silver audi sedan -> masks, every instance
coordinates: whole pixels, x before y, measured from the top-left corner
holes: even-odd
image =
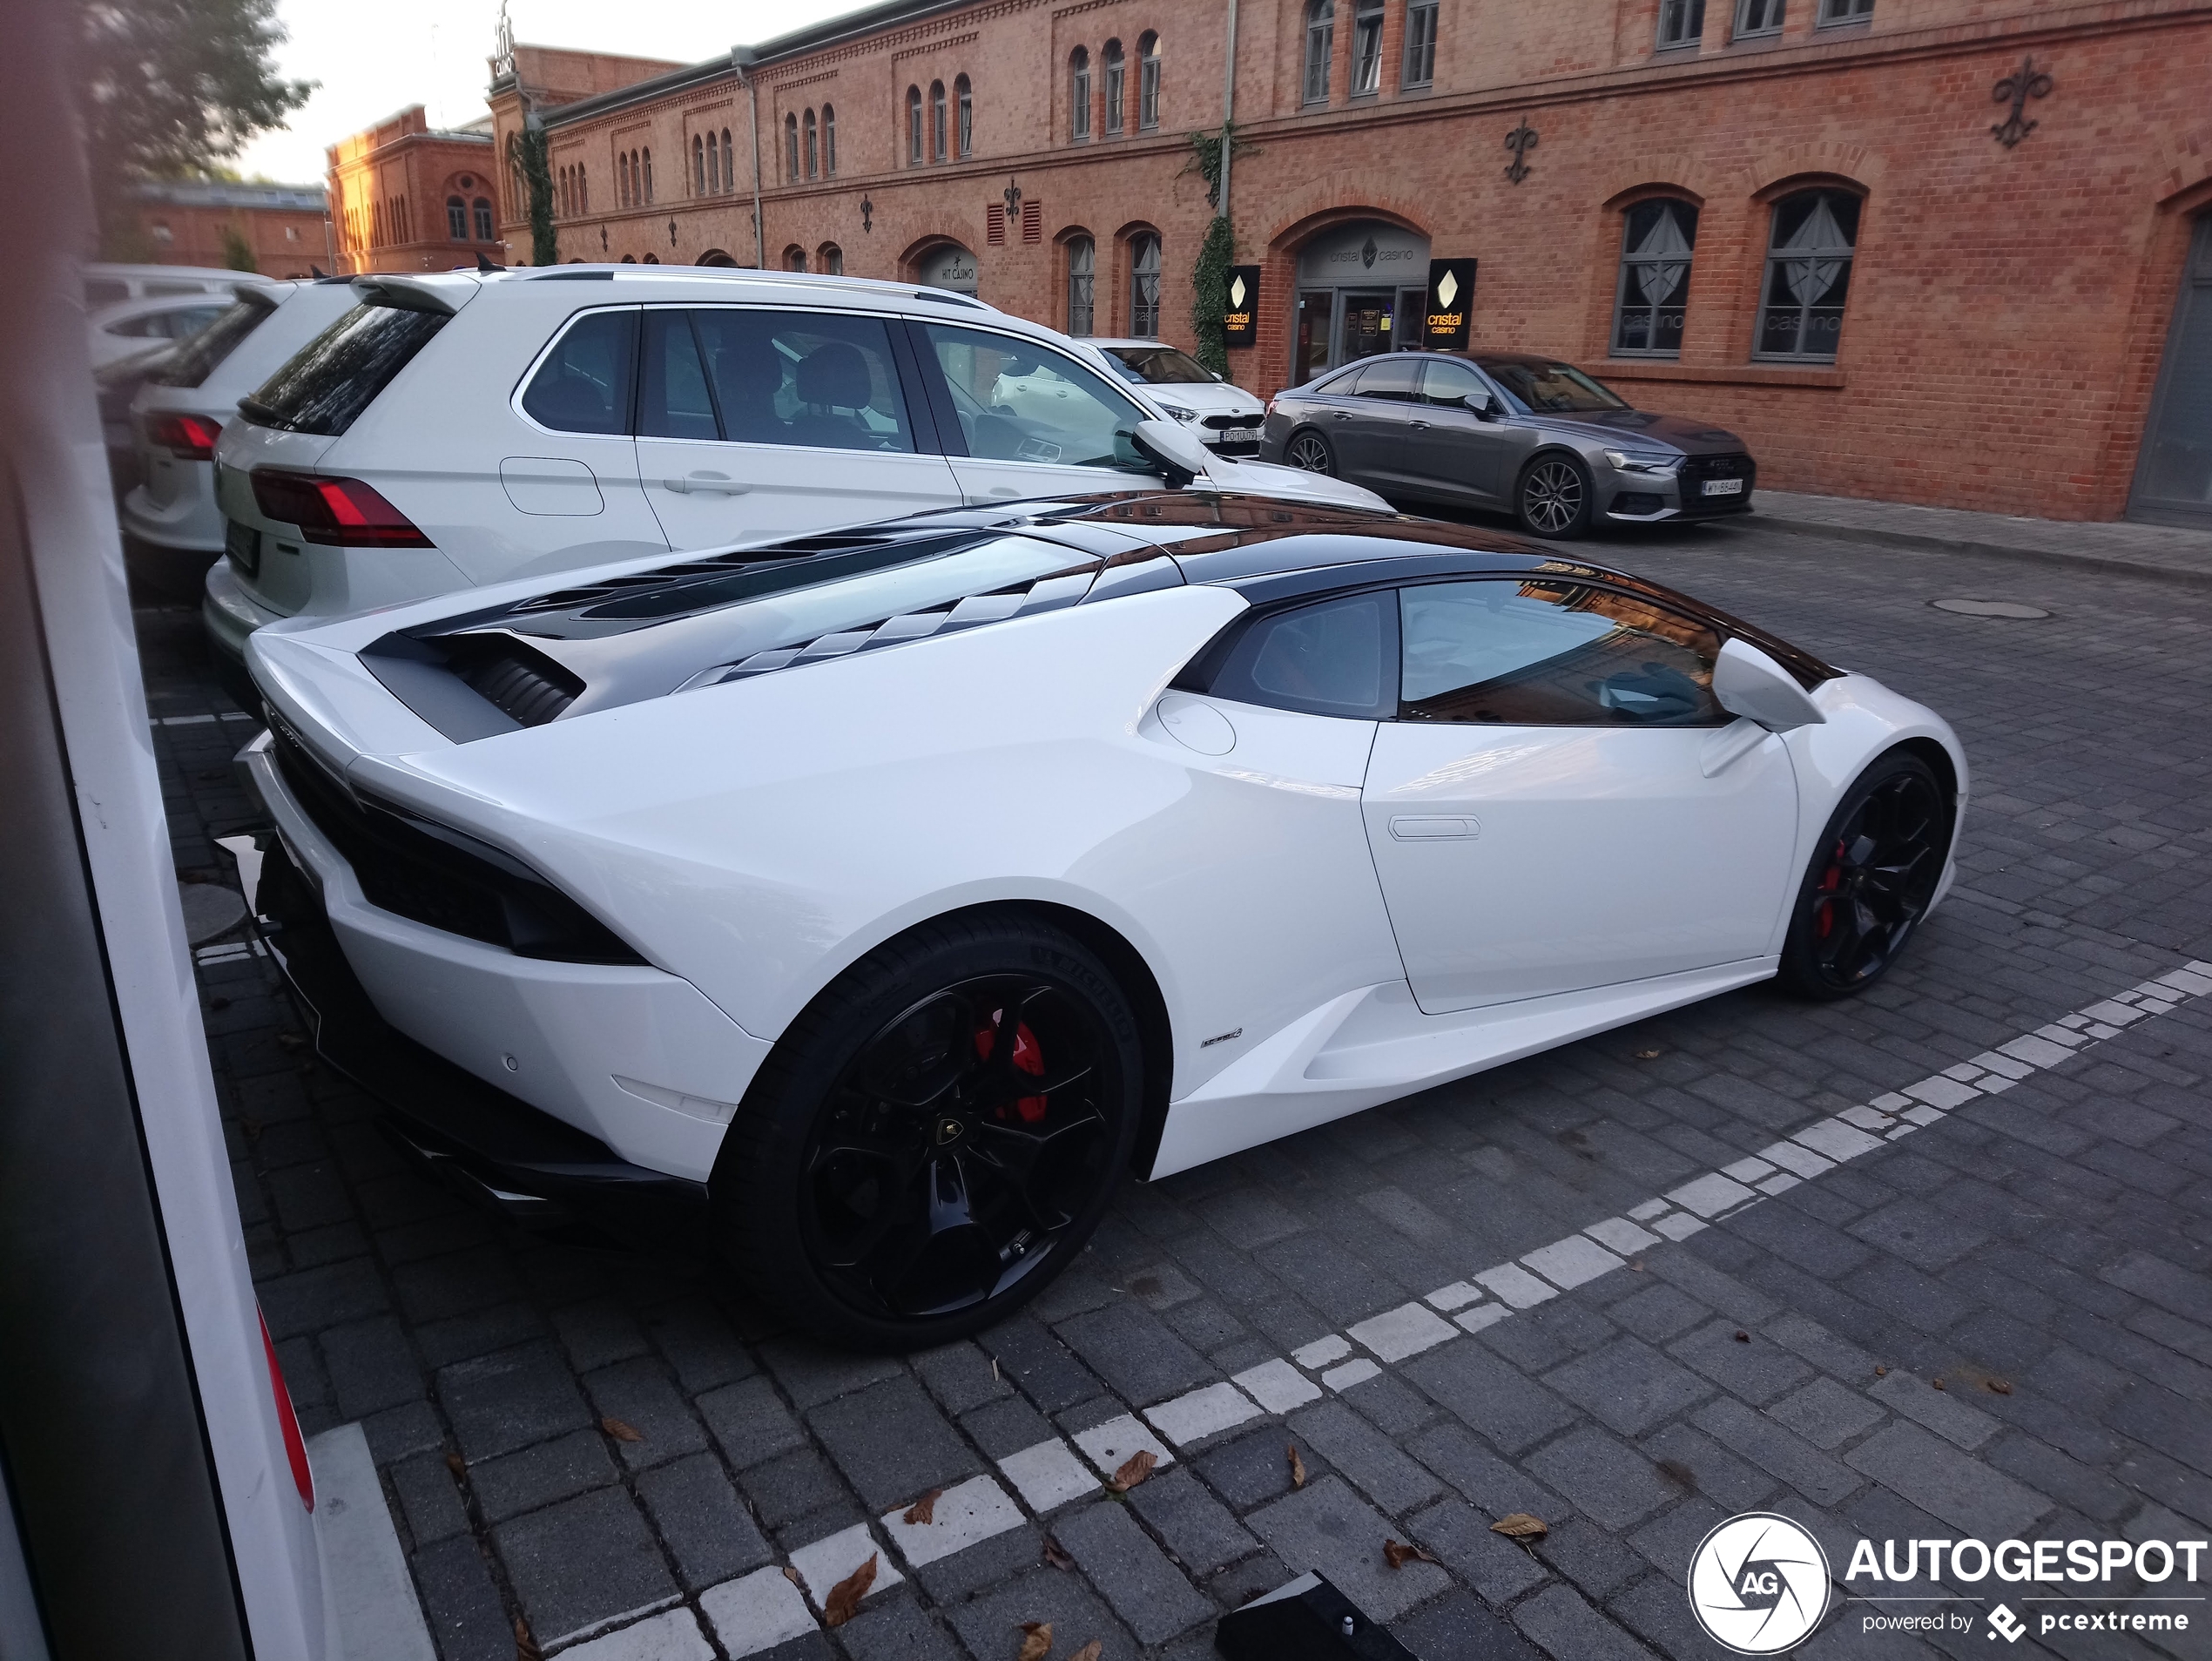
[[[1510,353],[1452,354],[1404,352],[1369,357],[1278,395],[1266,406],[1260,457],[1349,479],[1391,498],[1503,510],[1531,533],[1551,538],[1574,538],[1597,523],[1648,523],[1746,512],[1750,507],[1757,465],[1740,436],[1693,420],[1636,409],[1571,364],[1543,355]]]

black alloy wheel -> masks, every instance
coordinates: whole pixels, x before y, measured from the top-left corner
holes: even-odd
[[[1952,815],[1935,775],[1925,761],[1907,752],[1893,752],[1871,765],[1845,794],[1816,848],[1797,896],[1779,971],[1784,984],[1804,996],[1824,1000],[1850,996],[1876,982],[1892,965],[1927,910],[1940,879],[1950,844]]]
[[[986,914],[931,925],[873,952],[825,991],[792,1027],[747,1095],[712,1179],[726,1247],[756,1287],[824,1338],[860,1348],[902,1349],[940,1344],[999,1320],[1057,1275],[1096,1225],[1128,1162],[1137,1122],[1142,1070],[1135,1017],[1110,974],[1079,942],[1040,920],[1015,914]]]
[[[1523,473],[1515,497],[1516,514],[1524,529],[1539,536],[1557,539],[1570,539],[1584,534],[1591,517],[1593,485],[1586,469],[1571,457],[1553,452],[1538,457]]]
[[[1311,472],[1334,476],[1335,469],[1332,453],[1327,441],[1319,434],[1310,430],[1298,433],[1290,442],[1285,449],[1285,459],[1290,465]]]

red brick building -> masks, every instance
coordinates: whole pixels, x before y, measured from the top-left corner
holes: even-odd
[[[501,261],[491,134],[488,117],[459,130],[432,129],[421,105],[415,105],[327,149],[329,192],[339,273],[442,270],[474,263],[478,254]]]
[[[260,273],[280,278],[307,275],[314,266],[330,270],[334,252],[322,186],[206,181],[164,181],[138,187],[140,239],[154,263],[219,268],[228,266],[234,250],[242,247]]]
[[[724,57],[557,98],[529,48],[494,70],[492,121],[502,157],[530,92],[550,137],[564,259],[765,263],[964,285],[1005,308],[1100,335],[1151,332],[1190,345],[1191,265],[1211,214],[1190,136],[1222,126],[1227,84],[1242,139],[1231,184],[1239,260],[1261,267],[1256,345],[1231,354],[1234,378],[1264,395],[1325,364],[1413,339],[1431,259],[1474,258],[1473,342],[1566,354],[1649,406],[1710,417],[1749,436],[1772,486],[2074,518],[2212,513],[2212,4],[2182,0],[1561,0],[1514,8],[1458,0],[1242,0],[1231,62],[1225,0],[887,3]],[[528,248],[514,175],[502,170],[499,236]]]

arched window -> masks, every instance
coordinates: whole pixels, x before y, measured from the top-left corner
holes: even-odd
[[[1094,322],[1095,267],[1095,243],[1087,236],[1070,239],[1067,245],[1068,267],[1067,298],[1067,334],[1081,338],[1093,334]]]
[[[630,167],[627,153],[618,153],[615,159],[615,172],[617,208],[627,206]]]
[[[583,165],[578,165],[576,170],[579,212],[588,214],[590,211],[588,171]]]
[[[807,254],[804,248],[794,245],[786,248],[784,259],[785,268],[790,271],[802,273],[807,270]]]
[[[818,250],[818,270],[824,274],[843,275],[843,257],[841,248],[836,245],[826,243]]]
[[[1836,356],[1853,260],[1861,204],[1858,197],[1844,191],[1819,189],[1794,193],[1775,203],[1755,356],[1832,361]]]
[[[637,260],[634,254],[625,253],[621,259],[620,263],[631,264],[637,264]]]
[[[1090,57],[1086,47],[1077,46],[1069,59],[1070,87],[1070,138],[1072,142],[1085,142],[1092,136],[1092,88]]]
[[[798,117],[794,114],[786,114],[785,124],[787,178],[795,182],[800,176],[800,151]]]
[[[1612,346],[1613,354],[1679,357],[1697,219],[1697,208],[1689,202],[1656,199],[1635,205],[1626,213]]]
[[[736,179],[731,129],[723,128],[720,134],[722,189],[725,192],[734,191]]]
[[[1157,129],[1160,121],[1161,50],[1159,37],[1155,33],[1148,31],[1140,37],[1137,47],[1139,64],[1138,129],[1142,130]]]
[[[919,165],[924,159],[924,123],[922,97],[918,87],[909,86],[907,96],[909,165]]]
[[[837,171],[836,120],[833,106],[825,104],[821,109],[822,164],[825,177],[835,177]]]
[[[1384,13],[1384,0],[1354,0],[1352,58],[1350,92],[1353,97],[1379,93]]]
[[[804,119],[805,176],[811,179],[818,177],[819,159],[819,132],[816,112],[811,109],[806,112]]]
[[[1105,110],[1104,128],[1107,136],[1117,136],[1123,131],[1123,99],[1125,78],[1125,65],[1123,48],[1119,40],[1109,40],[1103,50]]]
[[[1409,87],[1430,85],[1434,82],[1440,0],[1407,0],[1401,86]]]
[[[1330,95],[1331,61],[1333,51],[1334,0],[1310,0],[1306,11],[1303,100],[1306,105],[1327,104]]]
[[[963,73],[956,78],[954,87],[956,114],[956,154],[963,159],[973,155],[974,105],[972,86],[968,78]]]
[[[694,195],[704,195],[706,190],[705,148],[702,139],[698,134],[692,138],[692,188]]]
[[[641,263],[647,265],[658,265],[661,263],[657,253],[649,252],[643,256]]]
[[[472,204],[475,235],[477,241],[489,242],[495,240],[495,222],[493,205],[489,199],[479,197]]]
[[[467,209],[463,199],[458,196],[451,196],[447,199],[446,206],[449,238],[454,240],[465,240],[468,236]]]
[[[948,99],[945,86],[941,81],[933,82],[930,92],[931,159],[941,163],[947,159],[948,138]]]
[[[642,169],[643,200],[649,205],[654,201],[655,195],[651,153],[649,147],[642,152]]]
[[[1132,336],[1147,339],[1157,338],[1159,333],[1161,273],[1161,244],[1157,236],[1144,233],[1130,241],[1131,280],[1130,330]]]

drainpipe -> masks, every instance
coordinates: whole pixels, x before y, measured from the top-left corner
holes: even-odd
[[[1230,194],[1233,123],[1233,111],[1238,18],[1238,0],[1228,0],[1226,30],[1223,145],[1221,161],[1218,211],[1221,217],[1227,218],[1231,212]]]
[[[731,59],[741,85],[747,91],[752,140],[752,210],[756,239],[756,269],[765,269],[765,232],[761,206],[761,159],[758,114],[757,89],[746,71],[758,57],[753,48],[741,45],[732,48]]]

